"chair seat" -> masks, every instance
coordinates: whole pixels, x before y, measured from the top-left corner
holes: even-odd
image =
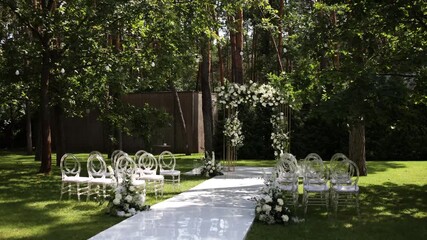
[[[97,184],[106,184],[108,185],[113,184],[113,179],[109,178],[93,178],[89,180],[90,183]]]
[[[139,178],[139,179],[151,181],[162,181],[164,180],[164,176],[162,175],[144,175]]]
[[[329,187],[325,184],[311,184],[309,185],[304,185],[304,190],[311,192],[321,192],[328,191],[329,189]]]
[[[83,183],[86,183],[90,181],[90,178],[88,177],[77,177],[71,176],[73,177],[64,176],[66,177],[63,177],[62,181],[65,182]]]
[[[178,176],[182,173],[178,170],[161,170],[160,173],[162,175],[174,176]]]
[[[288,184],[282,185],[284,184],[279,184],[278,187],[283,191],[297,191],[298,189],[298,185],[296,184]]]
[[[330,180],[331,184],[335,185],[335,184],[339,183],[344,184],[350,184],[351,182],[351,180],[347,178],[348,179],[338,179],[334,178]]]
[[[138,187],[145,187],[146,184],[145,180],[132,180],[132,185]]]
[[[322,185],[326,183],[327,182],[323,179],[319,178],[308,178],[310,179],[306,179],[305,181],[310,184]]]
[[[147,175],[155,175],[156,173],[156,171],[155,170],[145,169],[141,171],[143,172],[143,173]]]
[[[357,185],[337,185],[332,187],[334,191],[339,192],[344,192],[351,193],[358,192],[359,190],[359,186]]]

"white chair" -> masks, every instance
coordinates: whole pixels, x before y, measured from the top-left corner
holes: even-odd
[[[160,175],[164,175],[166,181],[171,181],[173,185],[178,184],[179,186],[180,180],[180,176],[181,172],[179,170],[175,170],[176,164],[176,160],[173,154],[169,151],[164,151],[159,155],[159,159]],[[171,179],[168,179],[165,177],[169,177]]]
[[[155,195],[155,196],[157,200],[158,193],[159,191],[163,197],[164,181],[164,176],[162,175],[157,175],[158,164],[156,159],[152,154],[145,152],[139,157],[137,165],[138,167],[138,171],[140,174],[138,178],[146,181],[148,186],[153,188]]]
[[[304,214],[307,214],[307,209],[309,205],[325,206],[328,212],[329,208],[329,187],[327,184],[327,178],[328,172],[326,167],[321,160],[315,159],[310,161],[306,161],[305,166],[304,176],[303,183],[303,198]]]
[[[350,179],[348,173],[347,175],[348,168],[347,164],[340,164],[345,160],[349,160],[344,154],[340,153],[335,153],[331,158],[329,165],[330,186],[333,187],[339,180],[342,184],[343,182],[350,183]]]
[[[61,190],[60,201],[64,193],[68,193],[70,200],[71,194],[76,194],[79,202],[80,200],[80,196],[88,193],[88,187],[89,177],[81,177],[80,174],[81,170],[81,166],[79,160],[73,154],[67,153],[62,156],[60,163],[60,168],[62,177]]]
[[[95,152],[92,152],[88,159],[87,164],[87,169],[89,178],[87,200],[89,199],[90,195],[95,195],[98,197],[102,196],[102,197],[106,198],[108,194],[107,193],[107,187],[112,187],[115,185],[115,181],[108,176],[110,175],[107,171],[107,167],[105,162],[101,155]],[[102,195],[100,193],[102,189]]]
[[[296,160],[294,156],[288,153],[283,153],[285,154],[281,154],[280,158],[276,165],[275,170],[277,175],[276,180],[277,185],[282,191],[285,199],[285,203],[291,202],[294,207],[295,212],[298,205],[298,175],[296,171],[297,167],[295,165]]]
[[[338,206],[349,205],[355,205],[357,210],[357,214],[360,215],[359,204],[359,188],[358,184],[359,176],[359,170],[356,164],[352,161],[348,159],[345,159],[338,164],[340,169],[344,169],[347,176],[344,180],[337,179],[336,183],[331,187],[332,201],[336,215],[337,213]]]

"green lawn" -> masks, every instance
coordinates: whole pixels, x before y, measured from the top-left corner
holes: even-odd
[[[47,176],[37,173],[40,163],[34,161],[34,156],[29,156],[4,152],[0,152],[0,239],[86,239],[125,219],[106,215],[106,203],[100,206],[96,201],[84,201],[78,202],[76,196],[72,196],[71,200],[64,194],[64,201],[59,201],[61,178],[59,168],[54,166],[51,175]],[[165,184],[165,195],[156,200],[153,193],[147,193],[147,204],[153,205],[197,185],[207,179],[199,177],[182,176],[180,188],[173,188],[169,183]],[[189,156],[179,155],[177,161],[179,168],[182,172],[191,170],[201,155],[195,155]],[[82,162],[82,173],[87,176],[86,162]],[[76,154],[80,159],[87,160],[88,154]]]
[[[358,219],[354,208],[339,210],[337,219],[332,215],[327,216],[323,208],[309,208],[305,222],[284,227],[279,225],[270,226],[255,222],[246,239],[406,239],[427,239],[427,162],[413,162],[391,161],[389,162],[368,162],[369,177],[360,177],[361,195],[361,215]],[[60,173],[58,167],[54,167],[51,176],[36,174],[39,167],[39,162],[35,162],[31,156],[0,151],[0,239],[86,239],[107,228],[123,220],[123,218],[113,217],[105,214],[105,205],[100,206],[94,201],[77,201],[75,195],[71,200],[59,201],[60,189]],[[188,189],[202,182],[206,178],[183,176],[180,189],[174,189],[167,184],[164,197],[156,200],[153,195],[149,192],[146,203],[152,205],[156,203]],[[177,160],[177,164],[182,172],[191,170],[196,164],[201,155],[184,156],[180,155]],[[237,165],[256,166],[272,166],[275,161],[263,160],[237,161]],[[80,159],[86,159],[88,154],[79,154]],[[83,171],[85,172],[85,163],[82,163]],[[300,208],[297,214],[302,218]]]
[[[355,208],[349,208],[339,209],[336,217],[332,214],[327,215],[325,209],[309,207],[304,223],[287,226],[275,225],[266,225],[257,221],[253,226],[247,236],[247,240],[258,239],[363,239],[427,239],[427,162],[417,161],[389,161],[387,162],[368,162],[368,176],[359,178],[360,192],[360,208],[361,214],[358,218]],[[298,217],[304,217],[300,207],[297,213]]]

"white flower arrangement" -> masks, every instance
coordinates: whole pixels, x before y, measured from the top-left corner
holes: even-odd
[[[277,159],[280,155],[280,153],[288,148],[289,141],[289,137],[287,132],[285,132],[287,124],[286,120],[283,113],[282,112],[280,113],[272,116],[270,120],[271,123],[273,127],[273,130],[271,134],[272,146],[274,150],[274,154]]]
[[[238,118],[238,112],[235,113],[237,114],[235,114],[229,118],[226,119],[223,132],[229,141],[231,145],[232,146],[237,148],[243,146],[244,135],[242,133],[242,124]]]
[[[215,161],[215,155],[213,151],[211,156],[210,157],[208,153],[205,153],[205,158],[201,160],[204,162],[204,165],[202,169],[201,174],[206,176],[207,177],[211,176],[223,175],[222,170],[222,166],[220,162],[219,161]]]
[[[284,98],[281,93],[276,90],[273,86],[266,84],[260,84],[250,81],[248,85],[241,85],[234,83],[228,83],[218,89],[218,102],[226,107],[224,108],[236,107],[240,104],[245,103],[252,104],[250,105],[255,106],[259,103],[265,107],[269,106],[274,108],[285,102]]]
[[[146,194],[145,189],[141,189],[132,185],[133,177],[129,174],[125,174],[122,182],[116,185],[116,186],[111,192],[109,197],[108,210],[109,214],[121,217],[129,217],[134,215],[142,211],[151,209],[149,205],[144,205],[145,201]],[[110,165],[108,168],[111,174],[112,173],[112,169]]]
[[[272,146],[275,151],[275,156],[278,157],[280,152],[287,149],[289,142],[289,135],[286,131],[287,124],[283,112],[279,112],[279,105],[284,104],[285,100],[284,96],[272,86],[267,84],[258,84],[251,81],[250,80],[249,85],[239,85],[235,83],[229,83],[223,86],[218,89],[218,102],[228,108],[238,107],[241,103],[249,104],[253,106],[260,104],[264,107],[270,107],[276,113],[272,115],[271,120],[270,120],[273,126],[273,131],[271,135]],[[224,129],[224,134],[228,139],[232,147],[239,147],[243,146],[244,136],[242,133],[242,124],[238,118],[238,112],[237,112],[225,120]]]
[[[265,179],[265,186],[262,188],[261,195],[255,197],[256,205],[255,209],[256,219],[262,222],[269,224],[273,224],[277,223],[282,224],[288,224],[294,220],[298,219],[292,217],[290,209],[284,206],[285,201],[283,197],[282,192],[276,185],[274,180],[269,179]]]

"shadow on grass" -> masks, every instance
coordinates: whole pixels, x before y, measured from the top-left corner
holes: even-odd
[[[406,165],[401,163],[402,162],[381,161],[369,162],[369,161],[367,162],[368,174],[373,174],[381,172],[384,172],[390,169],[406,168],[407,167]]]

